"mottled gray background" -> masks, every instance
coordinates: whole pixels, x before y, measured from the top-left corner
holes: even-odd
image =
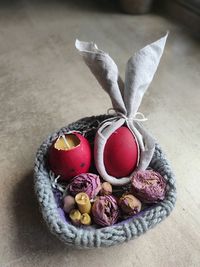
[[[1,181],[0,208],[0,267],[47,267],[63,266],[76,267],[80,266],[95,267],[127,267],[138,266],[159,267],[178,266],[200,266],[200,145],[199,141],[200,137],[200,47],[198,42],[181,26],[162,16],[152,14],[143,16],[126,15],[98,3],[93,5],[86,1],[54,1],[20,1],[0,3],[0,147],[0,175]],[[49,233],[41,218],[33,191],[32,173],[34,158],[37,148],[47,135],[65,125],[84,116],[101,114],[111,107],[109,98],[100,87],[81,59],[74,47],[75,38],[87,41],[93,40],[104,50],[109,52],[119,66],[120,72],[123,77],[127,59],[138,49],[160,37],[167,30],[171,30],[163,57],[149,91],[145,96],[140,109],[149,119],[145,124],[148,129],[158,140],[167,154],[177,176],[178,198],[176,207],[172,215],[161,224],[138,239],[122,245],[106,249],[86,251],[78,251],[66,247]]]

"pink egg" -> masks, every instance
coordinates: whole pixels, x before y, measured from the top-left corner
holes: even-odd
[[[69,180],[74,177],[82,173],[88,173],[91,163],[91,149],[90,145],[88,141],[85,137],[78,133],[75,132],[71,134],[65,134],[65,138],[69,140],[69,146],[67,149],[63,148],[64,141],[62,140],[58,144],[59,138],[55,140],[49,150],[48,159],[49,167],[56,175],[60,175],[63,180]]]
[[[138,146],[136,141],[135,138],[130,130],[126,127],[122,126],[113,133],[109,138],[105,146],[104,153],[104,160],[105,168],[108,174],[117,178],[125,177],[130,175],[133,172],[137,165],[138,157]]]

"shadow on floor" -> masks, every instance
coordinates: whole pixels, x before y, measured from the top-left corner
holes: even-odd
[[[22,179],[15,187],[12,196],[12,203],[16,203],[13,206],[13,213],[15,217],[16,234],[14,247],[18,250],[17,252],[21,255],[38,252],[46,254],[55,253],[64,249],[68,248],[52,235],[48,230],[42,218],[34,191],[33,186],[33,174],[34,173],[30,172],[22,178]]]

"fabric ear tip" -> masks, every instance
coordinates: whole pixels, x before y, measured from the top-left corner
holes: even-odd
[[[81,41],[80,40],[76,38],[75,43],[75,47],[79,50],[80,49],[80,45]]]
[[[166,34],[160,39],[164,39],[164,41],[165,43],[167,39],[170,32],[169,31],[168,29],[166,32]]]

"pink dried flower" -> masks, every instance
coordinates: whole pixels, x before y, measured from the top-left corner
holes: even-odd
[[[144,202],[149,203],[155,203],[159,201],[164,199],[166,191],[166,182],[162,176],[158,173],[152,170],[146,170],[144,171],[139,171],[134,174],[131,181],[134,194]]]
[[[101,196],[97,198],[93,205],[92,210],[93,220],[99,225],[104,226],[108,226],[112,225],[117,222],[119,215],[119,207],[118,207],[116,199],[111,195],[104,195],[106,196]]]
[[[83,173],[73,178],[73,179],[69,185],[69,193],[73,196],[74,196],[79,193],[82,192],[86,193],[89,197],[91,199],[95,198],[96,196],[99,192],[101,188],[101,185],[99,176],[95,174],[89,173]]]

